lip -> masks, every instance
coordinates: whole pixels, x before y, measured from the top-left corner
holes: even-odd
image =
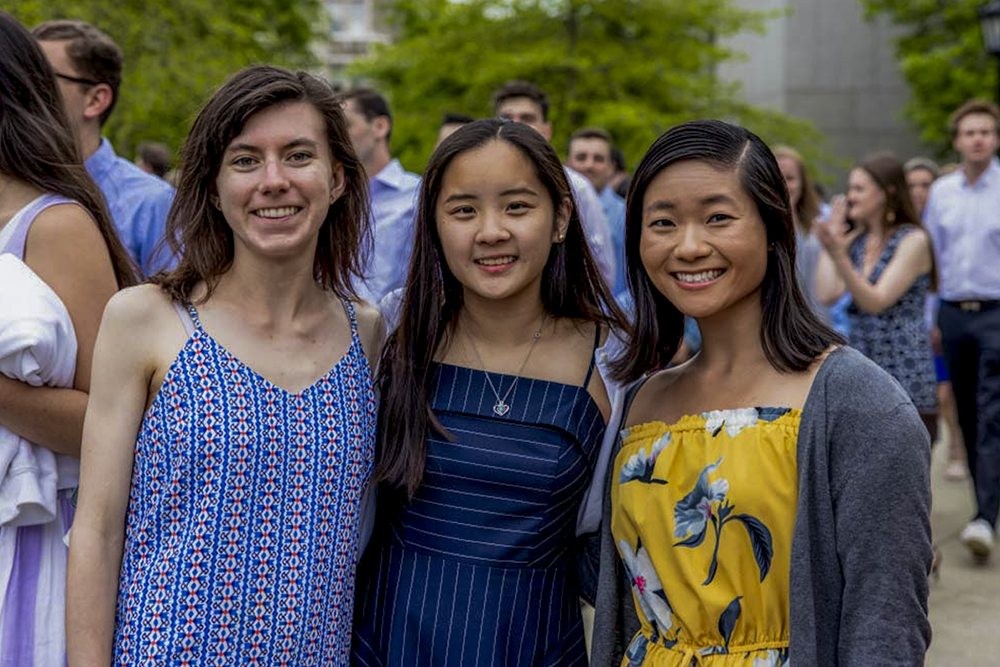
[[[479,270],[491,275],[496,275],[504,273],[508,271],[515,266],[519,259],[517,255],[508,254],[494,255],[473,258],[473,262]],[[499,262],[497,263],[482,263],[484,262]]]
[[[669,274],[676,285],[685,290],[692,291],[697,291],[705,289],[714,285],[726,274],[728,270],[724,268],[717,267],[715,268],[707,268],[694,271],[690,270],[680,271],[670,271]],[[698,282],[688,282],[681,280],[677,275],[682,274],[693,275],[693,274],[716,271],[720,272],[717,276],[709,280]]]

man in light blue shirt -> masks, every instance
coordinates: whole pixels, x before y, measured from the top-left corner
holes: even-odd
[[[962,159],[959,170],[938,179],[932,186],[923,218],[933,242],[939,278],[938,292],[941,302],[937,320],[953,386],[978,508],[972,521],[963,529],[960,538],[979,563],[990,556],[1000,505],[1000,267],[1000,163],[995,156],[1000,146],[1000,109],[991,103],[972,100],[953,112],[950,122],[954,147]]]
[[[613,140],[609,132],[601,128],[583,128],[573,133],[570,138],[566,165],[584,175],[595,188],[609,227],[611,244],[614,252],[616,265],[615,278],[612,287],[613,294],[621,303],[624,295],[627,291],[627,283],[624,238],[625,234],[625,217],[626,209],[625,200],[615,192],[609,183],[616,172],[612,158]]]
[[[148,276],[171,267],[176,262],[163,241],[167,216],[175,193],[168,183],[142,171],[131,162],[116,155],[109,141],[102,137],[102,128],[115,106],[121,81],[123,55],[119,46],[107,35],[95,27],[82,21],[60,20],[46,22],[35,28],[33,33],[53,68],[59,84],[66,112],[88,171],[102,192],[122,242],[143,275]]]
[[[611,232],[595,189],[585,177],[569,166],[565,170],[572,189],[576,205],[591,254],[609,288],[613,286],[616,278],[617,265]],[[535,85],[525,81],[510,81],[495,91],[493,100],[495,112],[498,117],[526,124],[541,134],[547,141],[551,141],[552,128],[548,120],[549,101],[547,95]]]
[[[361,297],[377,305],[389,293],[404,286],[411,255],[416,201],[420,177],[404,170],[399,160],[392,158],[389,146],[392,128],[392,116],[387,102],[383,96],[371,89],[360,88],[343,94],[343,108],[353,146],[369,177],[373,224],[374,245],[365,270],[365,276],[355,287]]]

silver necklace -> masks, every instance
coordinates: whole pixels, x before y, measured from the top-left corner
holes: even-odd
[[[471,336],[466,333],[466,338],[469,342],[471,348],[484,372],[488,385],[495,397],[496,401],[492,409],[495,415],[502,417],[506,415],[510,410],[511,406],[507,401],[530,357],[534,348],[541,336],[545,320],[544,316],[542,322],[532,335],[532,340],[527,353],[516,373],[514,379],[502,397],[494,384],[479,352]]]

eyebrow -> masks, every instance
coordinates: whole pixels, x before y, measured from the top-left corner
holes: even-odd
[[[505,197],[521,195],[534,196],[538,196],[537,192],[531,188],[524,187],[520,188],[513,188],[500,192],[500,197]],[[457,193],[449,196],[443,200],[443,204],[455,201],[466,201],[479,199],[478,195],[463,193]]]
[[[306,147],[314,149],[318,147],[318,143],[312,140],[305,138],[295,138],[287,143],[281,148],[284,150],[300,147]],[[234,143],[227,147],[226,153],[240,151],[246,151],[255,152],[260,150],[259,146],[247,143]]]
[[[698,203],[702,206],[708,206],[722,204],[737,206],[737,202],[730,196],[723,194],[713,194],[700,199]],[[677,206],[670,200],[656,200],[645,208],[645,212],[668,211],[674,210]]]

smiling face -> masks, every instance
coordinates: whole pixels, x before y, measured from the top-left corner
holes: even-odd
[[[847,195],[848,215],[850,219],[871,226],[879,223],[884,219],[887,201],[886,194],[867,171],[861,168],[854,168],[849,174]]]
[[[639,252],[643,267],[656,289],[685,315],[702,319],[730,312],[735,308],[748,306],[759,310],[761,286],[766,272],[768,258],[766,229],[754,202],[744,189],[735,171],[717,168],[707,163],[689,160],[675,163],[663,169],[650,182],[643,199]]]
[[[446,264],[464,290],[466,301],[471,297],[493,300],[510,299],[525,295],[539,298],[542,275],[553,244],[559,242],[567,230],[571,204],[567,198],[555,209],[551,196],[537,175],[533,164],[521,151],[505,141],[494,139],[479,147],[457,155],[446,168],[435,207],[435,220]]]
[[[219,208],[233,232],[236,258],[245,253],[281,259],[302,255],[313,260],[319,231],[326,218],[330,205],[344,191],[343,167],[332,159],[323,117],[311,104],[304,102],[287,102],[270,107],[251,116],[240,133],[228,144],[215,182]]]

